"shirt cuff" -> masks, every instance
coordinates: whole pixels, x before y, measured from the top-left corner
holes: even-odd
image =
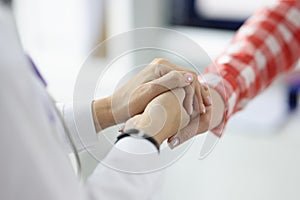
[[[228,111],[228,103],[226,89],[225,83],[223,77],[215,73],[207,72],[202,76],[198,76],[199,80],[200,81],[204,81],[209,87],[214,89],[221,97],[223,101],[225,108],[223,115],[222,120],[219,125],[210,130],[215,136],[220,137],[222,136],[223,132],[229,118]]]
[[[98,139],[93,122],[93,116],[91,106],[89,107],[82,107],[77,109],[77,114],[75,119],[75,115],[72,102],[67,104],[57,104],[58,109],[60,110],[67,127],[69,130],[72,138],[73,138],[76,148],[78,152],[84,151],[89,149],[95,147],[98,141]]]

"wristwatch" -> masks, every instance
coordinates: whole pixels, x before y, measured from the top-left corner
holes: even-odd
[[[151,137],[152,136],[147,135],[144,131],[136,129],[130,129],[125,131],[117,137],[117,141],[114,143],[116,143],[123,138],[128,137],[132,137],[140,139],[145,139],[152,143],[157,149],[159,153],[160,150],[159,145],[156,140]]]

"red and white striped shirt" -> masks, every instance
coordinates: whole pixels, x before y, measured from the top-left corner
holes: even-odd
[[[214,65],[209,66],[202,78],[212,87],[220,93],[224,100],[226,109],[222,123],[212,131],[217,135],[220,136],[226,123],[232,114],[244,108],[247,103],[260,92],[270,85],[277,76],[293,68],[300,57],[300,0],[298,1],[280,1],[275,5],[271,7],[262,9],[258,11],[246,21],[244,25],[240,28],[232,41],[226,50],[214,61]]]

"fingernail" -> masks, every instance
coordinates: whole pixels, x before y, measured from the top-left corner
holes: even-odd
[[[179,145],[179,138],[175,137],[177,138],[173,138],[170,142],[169,145],[171,149],[172,149]]]
[[[203,113],[206,113],[206,109],[204,104],[201,104],[201,109]]]
[[[193,80],[193,75],[188,73],[184,75],[187,83],[191,83]]]
[[[207,96],[207,100],[210,105],[212,104],[212,100],[210,96]]]
[[[207,91],[208,90],[208,86],[207,85],[203,85],[204,90]]]

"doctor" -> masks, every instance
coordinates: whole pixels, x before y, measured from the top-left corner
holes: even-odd
[[[1,167],[0,174],[0,199],[6,200],[17,199],[30,200],[39,199],[48,200],[70,199],[75,200],[98,199],[149,199],[154,196],[160,183],[161,172],[145,174],[133,174],[119,172],[99,164],[85,185],[81,185],[73,171],[67,154],[70,149],[76,150],[66,132],[73,134],[72,115],[64,113],[57,113],[55,105],[45,89],[45,85],[36,68],[32,67],[23,53],[16,32],[11,12],[0,3],[0,90],[1,94],[0,103],[0,125],[1,129],[0,150]],[[148,165],[156,161],[159,156],[158,150],[161,143],[175,134],[189,123],[192,109],[184,109],[191,104],[194,94],[199,98],[198,111],[204,113],[202,101],[206,107],[211,103],[206,99],[208,95],[198,82],[195,74],[191,72],[170,64],[167,68],[163,59],[156,59],[133,79],[124,85],[122,90],[118,91],[108,98],[95,101],[88,112],[92,115],[96,125],[94,128],[98,131],[114,124],[110,99],[114,98],[119,99],[119,106],[115,111],[123,120],[127,122],[124,131],[115,145],[105,158],[107,162],[120,167]],[[119,149],[129,152],[138,153],[157,152],[142,160],[129,158],[120,153]],[[131,114],[128,116],[123,110],[129,106]],[[127,98],[131,95],[128,105],[121,97]],[[186,90],[187,86],[191,86],[192,89]]]

